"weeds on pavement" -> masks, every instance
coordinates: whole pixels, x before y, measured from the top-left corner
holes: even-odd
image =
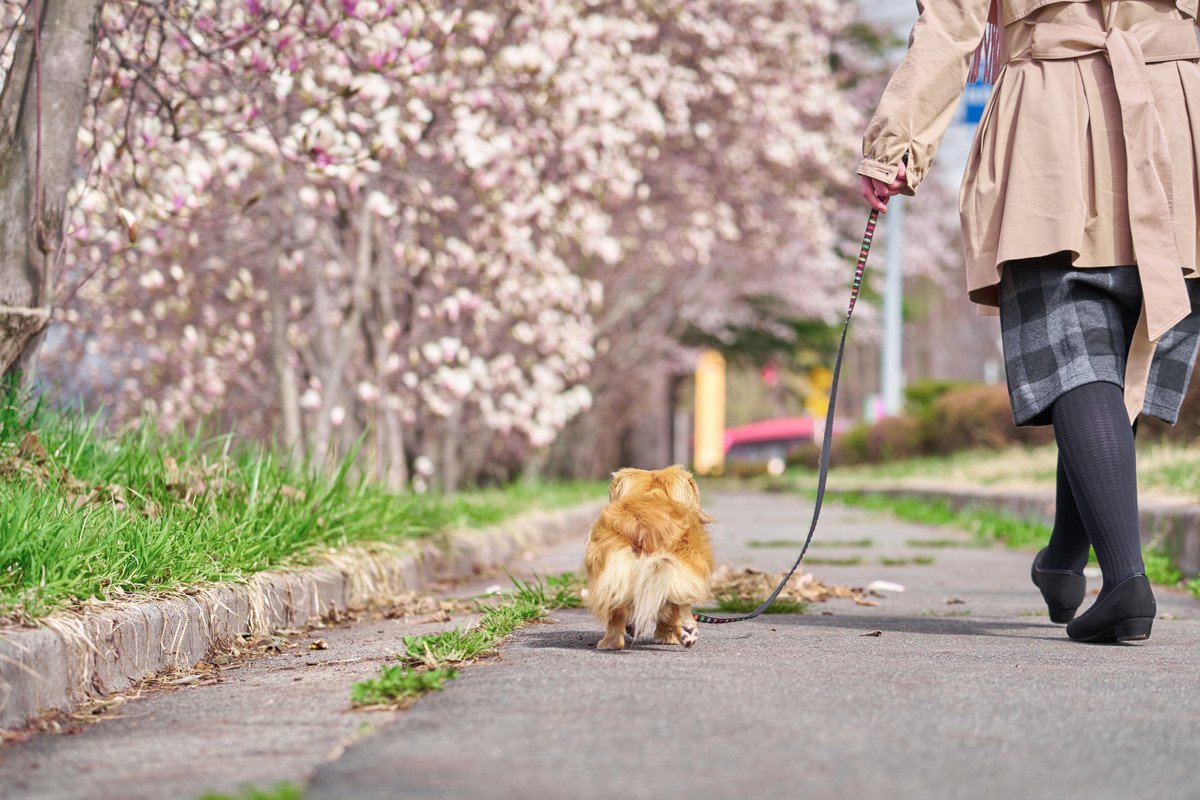
[[[880,556],[879,563],[884,566],[931,565],[935,563],[935,557],[926,554],[922,554],[911,558]]]
[[[716,606],[700,610],[709,613],[728,613],[732,614],[749,613],[758,607],[767,598],[744,598],[732,593],[716,597]],[[769,614],[803,614],[809,605],[807,601],[781,596],[780,595],[764,613]]]
[[[902,519],[934,525],[952,525],[970,530],[980,542],[999,542],[1015,548],[1032,549],[1048,540],[1050,527],[1040,522],[1018,519],[986,509],[972,508],[956,511],[945,501],[899,497],[893,497],[848,491],[844,492],[826,492],[830,499],[858,507],[890,511]]]
[[[956,511],[943,501],[896,497],[850,491],[826,493],[831,500],[859,507],[892,512],[901,519],[935,525],[951,525],[972,531],[978,544],[1001,543],[1013,548],[1032,552],[1049,540],[1050,527],[1038,521],[1016,518],[986,509],[972,508]],[[1142,549],[1147,577],[1155,584],[1183,588],[1200,599],[1200,576],[1184,582],[1181,574],[1168,555],[1155,547],[1147,546]],[[965,545],[950,539],[911,539],[906,543],[910,546],[941,547]],[[1091,551],[1088,562],[1095,564],[1095,553]],[[918,556],[913,563],[930,563],[920,561]],[[819,563],[809,558],[809,563]]]
[[[811,556],[806,556],[804,563],[807,565],[824,566],[856,566],[862,564],[863,560],[861,556],[856,556],[838,557]]]
[[[383,666],[378,677],[353,684],[351,688],[351,701],[355,706],[398,705],[415,700],[427,692],[443,690],[445,683],[456,678],[459,670],[451,668],[440,668],[428,670],[421,670],[396,664]]]
[[[241,792],[233,795],[220,793],[205,793],[197,800],[302,800],[303,793],[301,787],[290,783],[280,783],[268,789],[260,789],[252,787],[248,787]]]
[[[986,544],[977,540],[972,541],[944,538],[930,538],[928,539],[910,539],[906,540],[906,546],[914,548],[939,548],[978,547]]]
[[[814,538],[809,547],[822,548],[870,548],[875,543],[870,539],[857,539],[853,540],[843,539],[818,539]],[[803,546],[803,541],[798,539],[785,539],[763,540],[751,539],[746,543],[748,547],[757,548],[793,548],[798,549]]]
[[[404,652],[396,657],[398,664],[383,665],[377,678],[354,683],[351,688],[351,702],[356,707],[406,707],[428,691],[441,691],[446,682],[457,677],[458,672],[455,668],[496,654],[496,648],[505,638],[524,625],[542,619],[549,610],[580,607],[581,602],[577,589],[581,583],[574,575],[568,573],[543,580],[539,579],[529,582],[513,577],[514,591],[488,610],[477,624],[469,628],[456,627],[451,630],[425,635],[403,637]]]

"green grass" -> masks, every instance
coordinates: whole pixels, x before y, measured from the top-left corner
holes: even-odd
[[[351,702],[356,706],[385,705],[415,699],[428,692],[443,690],[445,683],[458,677],[458,670],[451,668],[440,668],[421,671],[414,668],[397,664],[383,666],[376,678],[353,683],[351,690]]]
[[[1143,558],[1146,576],[1152,583],[1172,586],[1178,584],[1182,579],[1182,575],[1166,553],[1156,549],[1143,547]]]
[[[280,783],[268,789],[260,789],[249,787],[235,795],[216,793],[205,793],[197,800],[302,800],[303,792],[299,786],[289,783]]]
[[[555,507],[605,496],[602,482],[584,482],[547,485],[522,484],[449,496],[393,494],[350,475],[349,460],[332,475],[295,470],[274,453],[250,447],[233,435],[208,436],[201,432],[158,435],[149,423],[115,438],[99,434],[99,418],[17,409],[11,404],[0,404],[0,619],[33,619],[87,598],[104,598],[179,587],[186,584],[236,580],[267,568],[313,562],[316,549],[370,542],[403,542],[427,537],[450,528],[486,526],[533,507]]]
[[[930,565],[935,563],[935,557],[927,555],[920,555],[910,558],[880,556],[879,563],[884,566]]]
[[[1036,549],[1049,539],[1050,527],[1037,521],[1018,519],[982,508],[970,508],[956,512],[946,501],[884,496],[852,491],[827,491],[826,496],[832,500],[861,508],[889,511],[904,520],[933,525],[951,525],[969,530],[980,543],[999,542],[1018,549]]]
[[[811,544],[812,547],[831,548],[868,548],[873,547],[874,541],[868,538],[860,539],[832,539],[824,540],[815,538]]]
[[[823,540],[814,538],[809,547],[828,548],[868,548],[873,546],[873,541],[869,539],[861,539],[851,540],[843,539]],[[747,546],[753,548],[793,548],[798,549],[804,546],[803,540],[795,539],[780,539],[764,540],[752,539],[747,541]]]
[[[732,594],[718,597],[714,607],[701,609],[702,612],[713,613],[748,613],[756,609],[766,598],[743,598]],[[809,604],[801,600],[781,596],[777,598],[764,613],[769,614],[804,614]]]
[[[863,563],[863,557],[856,555],[852,556],[840,557],[806,556],[804,562],[806,564],[816,566],[855,566]]]
[[[1057,447],[1053,442],[1037,446],[1017,445],[996,449],[975,449],[946,455],[909,458],[871,465],[833,465],[834,473],[846,487],[866,488],[873,483],[901,484],[911,481],[921,481],[928,485],[931,481],[980,486],[1021,486],[1034,485],[1053,490],[1056,481]],[[1192,444],[1139,438],[1136,442],[1139,486],[1200,501],[1200,450]],[[813,482],[817,473],[815,469],[794,467],[776,481]]]
[[[977,547],[986,544],[976,539],[971,541],[945,538],[930,538],[926,539],[910,539],[906,540],[906,545],[913,548],[945,548],[968,547]]]
[[[468,628],[459,627],[438,633],[403,637],[404,653],[396,656],[397,664],[384,664],[375,678],[354,683],[351,687],[351,702],[356,707],[407,705],[425,693],[443,690],[446,682],[459,676],[456,668],[495,654],[497,646],[509,635],[524,625],[542,618],[551,610],[580,607],[581,603],[577,590],[581,583],[574,574],[567,573],[550,579],[527,582],[511,576],[515,590],[498,604],[489,608],[477,624]]]
[[[826,496],[832,500],[867,509],[890,511],[902,519],[936,525],[950,525],[971,531],[979,544],[1001,543],[1011,548],[1029,551],[1037,550],[1049,539],[1050,527],[1040,522],[1018,519],[985,509],[973,508],[955,511],[945,502],[879,495],[860,492],[827,492]],[[1200,599],[1200,576],[1183,583],[1181,574],[1168,555],[1152,547],[1142,547],[1147,576],[1153,583],[1166,586],[1180,586]],[[907,545],[932,547],[959,546],[963,543],[947,539],[909,539]],[[925,555],[912,558],[913,563],[926,564],[934,562],[933,557]],[[1095,564],[1095,554],[1093,550],[1089,554],[1089,563]],[[895,566],[905,559],[892,559]],[[885,556],[880,563],[889,564]]]

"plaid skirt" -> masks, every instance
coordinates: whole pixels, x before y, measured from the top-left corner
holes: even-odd
[[[1077,268],[1071,265],[1068,252],[1048,257],[1006,262],[999,285],[999,311],[1006,376],[1015,427],[1051,425],[1051,407],[1058,396],[1070,389],[1091,381],[1109,381],[1123,388],[1126,359],[1141,309],[1141,288],[1136,267],[1122,266]],[[1192,374],[1200,341],[1200,279],[1186,279],[1193,312],[1162,336],[1154,351],[1142,412],[1175,425]]]

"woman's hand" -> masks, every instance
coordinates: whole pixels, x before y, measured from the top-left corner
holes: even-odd
[[[896,178],[891,184],[886,184],[881,181],[865,176],[860,176],[860,193],[873,209],[886,213],[886,206],[890,197],[899,193],[906,184],[906,165],[901,161]]]

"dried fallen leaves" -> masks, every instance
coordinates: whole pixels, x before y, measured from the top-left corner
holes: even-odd
[[[443,622],[451,620],[451,614],[477,612],[480,606],[475,600],[453,599],[439,599],[426,594],[410,592],[394,597],[383,615],[386,619],[405,619],[409,617],[427,615],[423,622]]]
[[[771,593],[783,576],[748,568],[737,569],[724,565],[714,571],[711,583],[713,593],[718,596],[733,596],[747,600],[760,600]],[[796,573],[783,590],[780,596],[803,602],[822,602],[832,599],[848,599],[861,606],[878,606],[878,602],[870,598],[870,593],[860,587],[827,584],[817,579],[810,573]]]

